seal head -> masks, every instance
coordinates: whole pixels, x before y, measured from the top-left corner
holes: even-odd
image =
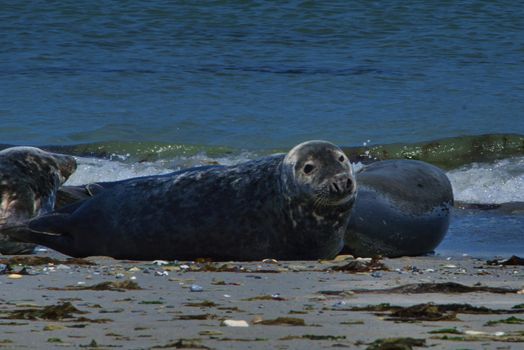
[[[76,160],[71,156],[47,152],[36,147],[11,147],[0,152],[0,193],[1,197],[0,208],[0,231],[7,225],[12,225],[42,214],[52,211],[54,207],[57,190],[76,169]],[[35,245],[19,243],[11,241],[4,235],[0,233],[0,252],[4,254],[13,254],[30,253]]]
[[[308,141],[295,146],[285,157],[282,163],[283,175],[282,181],[287,188],[287,193],[293,193],[296,198],[303,196],[305,198],[309,197],[313,199],[315,206],[336,206],[352,200],[356,190],[353,171],[349,160],[339,147],[325,141]]]

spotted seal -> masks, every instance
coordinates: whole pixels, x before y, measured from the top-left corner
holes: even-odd
[[[76,169],[76,160],[71,156],[47,152],[33,147],[11,147],[0,152],[0,192],[1,196],[0,209],[0,232],[6,226],[11,225],[41,214],[52,211],[54,207],[56,191]],[[21,243],[12,241],[6,236],[0,233],[0,253],[5,254],[23,254],[32,252],[34,244]]]
[[[342,249],[344,234],[355,198],[356,186],[351,164],[340,148],[326,141],[309,141],[296,146],[286,154],[269,156],[232,166],[210,166],[188,169],[169,174],[139,178],[114,183],[94,196],[10,229],[8,234],[23,241],[41,244],[75,257],[102,255],[122,259],[150,260],[155,259],[183,259],[210,258],[216,260],[255,260],[273,258],[284,260],[332,258]]]
[[[434,250],[443,239],[448,229],[454,200],[451,184],[443,170],[426,162],[411,160],[388,160],[373,163],[365,167],[355,174],[359,185],[358,195],[345,236],[345,246],[344,251],[357,256],[368,257],[379,255],[393,257],[406,255],[411,256],[426,254]]]

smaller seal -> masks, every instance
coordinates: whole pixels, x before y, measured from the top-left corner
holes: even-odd
[[[11,147],[0,152],[0,192],[1,196],[0,209],[0,232],[7,226],[16,224],[36,216],[52,211],[54,208],[56,193],[58,189],[76,169],[76,159],[71,156],[47,152],[38,148],[30,147]],[[12,241],[5,235],[0,233],[0,254],[24,254],[31,253],[34,248],[34,244],[21,243]]]
[[[373,163],[360,170],[356,175],[359,186],[358,195],[345,236],[345,245],[344,252],[361,257],[371,257],[379,255],[390,257],[423,255],[432,252],[443,239],[449,226],[451,209],[454,202],[451,184],[445,173],[440,168],[421,161],[411,160],[388,160]]]
[[[307,260],[333,257],[342,249],[345,231],[355,198],[356,186],[351,164],[340,148],[326,141],[309,141],[296,146],[287,153],[265,157],[232,166],[210,166],[187,169],[169,174],[145,177],[69,189],[68,193],[74,198],[92,196],[65,206],[52,213],[36,218],[7,230],[10,236],[25,242],[38,243],[75,257],[103,255],[121,259],[148,260],[158,259],[175,260],[192,260],[198,258],[210,258],[216,260],[259,260],[265,258],[274,258],[282,260]]]

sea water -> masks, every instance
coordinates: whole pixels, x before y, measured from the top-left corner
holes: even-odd
[[[182,168],[207,164],[232,164],[287,149],[307,139],[325,139],[346,147],[399,144],[409,148],[414,143],[431,145],[433,140],[450,139],[459,144],[472,135],[503,134],[517,140],[510,152],[505,141],[495,147],[484,141],[470,143],[468,150],[482,148],[481,157],[459,157],[464,150],[449,146],[443,155],[454,164],[445,168],[453,186],[456,201],[488,204],[524,201],[524,7],[509,1],[472,1],[400,3],[396,1],[295,1],[281,2],[259,1],[63,1],[58,2],[38,1],[0,1],[0,144],[50,146],[78,156],[80,167],[68,183],[76,184],[163,173]],[[442,254],[470,253],[481,254],[524,254],[524,215],[520,210],[504,213],[496,211],[455,211],[448,236],[439,249]]]

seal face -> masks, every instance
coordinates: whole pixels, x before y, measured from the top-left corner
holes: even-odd
[[[290,259],[313,259],[334,257],[342,248],[344,233],[355,197],[356,184],[350,163],[338,147],[326,141],[309,141],[295,147],[285,155],[274,155],[232,166],[211,166],[188,169],[166,175],[152,176],[111,183],[102,183],[95,196],[64,207],[53,213],[31,220],[25,225],[11,228],[9,234],[24,241],[42,244],[72,256],[104,255],[123,259],[192,259],[203,257],[218,260],[257,260],[265,258]]]
[[[13,147],[0,151],[0,192],[1,196],[0,209],[0,231],[7,225],[12,225],[38,215],[52,211],[54,207],[56,192],[59,188],[76,169],[76,161],[72,156],[50,153],[34,147]],[[0,253],[5,254],[16,254],[29,253],[34,249],[34,244],[27,244],[10,241],[8,237],[0,233]]]

